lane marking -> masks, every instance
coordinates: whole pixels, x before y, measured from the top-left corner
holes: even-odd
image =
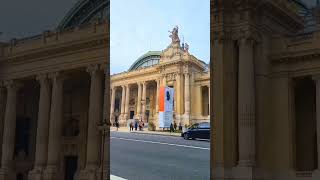
[[[112,175],[110,175],[110,180],[128,180],[123,178],[122,178],[118,176]]]
[[[129,141],[142,142],[156,144],[166,145],[173,146],[181,147],[190,148],[197,149],[206,150],[210,150],[210,148],[200,147],[187,145],[175,144],[165,143],[161,142],[157,142],[144,140],[130,139],[126,138],[114,137],[109,137],[112,139],[117,139]]]

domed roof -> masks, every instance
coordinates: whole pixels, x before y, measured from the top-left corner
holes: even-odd
[[[62,21],[59,25],[57,29],[60,30],[66,29],[74,27],[94,21],[98,21],[110,16],[110,0],[79,0],[79,2],[70,10]]]
[[[159,64],[160,57],[161,51],[149,51],[137,59],[131,66],[128,71],[132,71],[140,68],[149,67],[154,65]]]

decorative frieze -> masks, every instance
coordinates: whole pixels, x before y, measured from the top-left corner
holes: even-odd
[[[166,74],[166,80],[169,81],[175,81],[176,79],[176,73],[168,73],[170,74]]]

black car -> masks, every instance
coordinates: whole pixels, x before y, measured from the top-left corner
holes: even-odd
[[[210,123],[206,122],[202,122],[204,123],[198,123],[194,124],[190,127],[187,129],[188,130],[184,132],[180,135],[186,139],[197,139],[195,138],[204,139],[210,139]]]

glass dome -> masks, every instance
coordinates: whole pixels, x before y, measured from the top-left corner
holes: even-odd
[[[82,25],[88,23],[102,20],[107,18],[110,17],[110,0],[79,0],[79,2],[72,8],[59,25],[57,29],[60,30],[66,29]]]
[[[143,55],[134,62],[131,66],[128,71],[131,71],[142,68],[154,66],[154,65],[159,64],[160,57],[161,51],[150,51]]]

